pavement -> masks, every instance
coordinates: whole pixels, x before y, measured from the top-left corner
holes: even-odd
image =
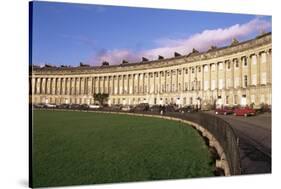
[[[265,113],[250,117],[237,116],[229,115],[215,115],[214,112],[209,112],[207,113],[212,114],[221,118],[228,122],[233,128],[236,134],[239,138],[239,145],[241,164],[242,170],[242,174],[258,174],[271,173],[271,148],[272,144],[271,137],[271,113]]]

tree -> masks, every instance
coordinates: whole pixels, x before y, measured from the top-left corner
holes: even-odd
[[[106,100],[107,102],[107,100],[109,96],[109,94],[101,93],[97,93],[93,95],[94,99],[94,100],[98,101],[102,106]]]

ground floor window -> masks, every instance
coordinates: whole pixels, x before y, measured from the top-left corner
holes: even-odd
[[[226,104],[229,104],[229,96],[226,96]]]
[[[186,97],[184,97],[183,99],[183,103],[185,106],[186,102]]]

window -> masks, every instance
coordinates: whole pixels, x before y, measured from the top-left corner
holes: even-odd
[[[255,103],[255,95],[251,95],[251,103]]]
[[[265,97],[266,96],[262,95],[260,97],[260,103],[265,103]]]
[[[201,67],[198,67],[198,72],[201,72]]]
[[[247,75],[245,75],[244,78],[244,87],[247,87],[248,82],[247,79]]]
[[[235,64],[236,66],[236,68],[239,68],[239,63],[237,59]]]
[[[184,97],[183,99],[183,103],[185,106],[186,102],[186,97]]]
[[[226,96],[226,104],[229,104],[229,96]]]
[[[185,82],[185,91],[189,90],[188,89],[188,82]]]
[[[247,58],[245,57],[243,58],[244,66],[247,66]]]
[[[186,74],[188,74],[188,68],[186,68],[185,71]]]
[[[192,68],[192,73],[194,73],[194,68]]]
[[[228,69],[230,69],[230,61],[228,61],[227,66]]]
[[[181,75],[181,70],[178,70],[178,74]]]
[[[234,95],[234,104],[237,104],[237,97],[238,99],[237,95]]]

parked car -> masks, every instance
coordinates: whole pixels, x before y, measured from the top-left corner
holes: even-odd
[[[147,103],[141,103],[137,105],[134,109],[134,111],[148,111],[149,109],[149,104]]]
[[[56,108],[56,104],[47,104],[49,103],[45,104],[45,107],[48,108]]]
[[[149,110],[152,112],[160,112],[162,108],[162,106],[158,105],[153,105],[152,108],[151,106]]]
[[[78,104],[70,104],[69,107],[71,109],[79,109],[80,107],[80,105]]]
[[[123,106],[122,106],[121,110],[124,111],[130,111],[132,109],[131,106],[127,105]]]
[[[68,109],[69,108],[69,104],[61,104],[57,106],[59,109]]]
[[[45,104],[43,103],[37,103],[39,104],[34,104],[33,107],[36,108],[45,108]]]
[[[170,104],[171,105],[166,105],[165,107],[165,111],[168,112],[176,112],[178,108],[174,105]]]
[[[89,109],[98,109],[102,107],[101,105],[97,104],[90,104],[89,107]]]
[[[248,107],[245,107],[241,108],[236,108],[234,111],[234,115],[237,116],[244,116],[246,117],[252,115],[256,115],[256,111],[252,108]]]
[[[214,106],[210,104],[202,104],[201,106],[201,110],[204,111],[209,111],[215,108],[214,107]]]
[[[183,113],[188,113],[195,112],[195,109],[191,106],[186,106],[181,108],[180,109],[179,107],[178,112]]]
[[[80,104],[80,109],[83,110],[88,110],[89,109],[89,105],[87,104],[82,104],[81,106]]]
[[[114,111],[119,110],[117,111],[121,110],[122,106],[123,105],[116,104],[111,106],[111,110],[116,110]]]
[[[215,114],[219,115],[218,114],[224,115],[233,114],[234,112],[234,110],[232,108],[228,107],[224,107],[222,108],[218,108],[215,110]]]

